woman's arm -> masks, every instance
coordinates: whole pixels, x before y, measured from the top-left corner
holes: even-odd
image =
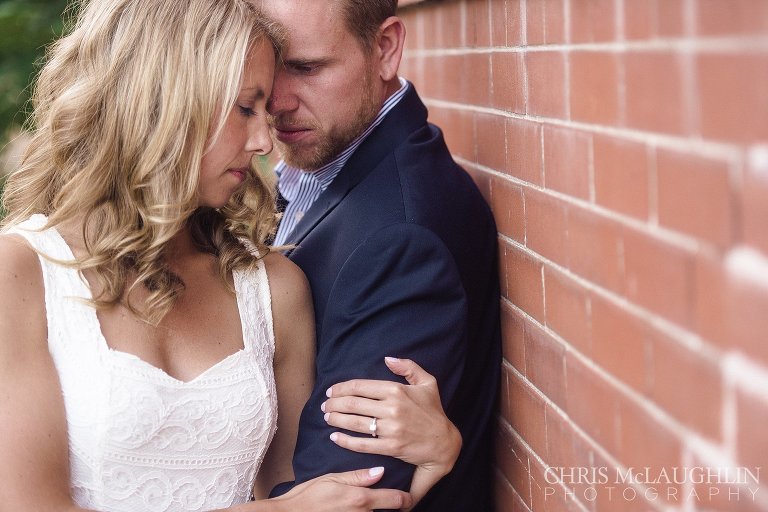
[[[371,418],[377,417],[376,429],[377,437],[354,437],[338,432],[331,438],[341,446],[358,452],[383,454],[395,457],[417,466],[411,484],[410,491],[415,504],[444,476],[451,470],[459,454],[462,443],[461,434],[444,413],[435,378],[414,362],[406,359],[386,358],[386,365],[396,374],[405,377],[407,385],[387,381],[365,380],[352,380],[332,386],[328,391],[330,398],[323,405],[326,421],[333,426],[370,435]]]
[[[294,480],[291,463],[296,441],[300,413],[310,394],[314,380],[315,331],[313,306],[309,286],[304,275],[298,267],[282,255],[271,253],[264,260],[266,265],[270,286],[275,343],[274,367],[278,404],[278,428],[257,476],[254,494],[257,499],[267,497],[274,486],[280,483]]]
[[[314,316],[311,295],[306,278],[297,266],[281,255],[271,253],[265,259],[270,284],[275,342],[274,366],[278,403],[278,429],[257,477],[253,492],[257,499],[266,498],[277,483],[294,480],[291,463],[297,436],[299,416],[313,386],[315,345]],[[412,504],[411,496],[400,491],[385,489],[366,489],[382,478],[378,470],[363,469],[344,473],[325,475],[298,485],[283,496],[234,507],[230,512],[291,512],[296,510],[329,511],[361,511],[407,507]]]
[[[4,234],[0,239],[0,335],[0,454],[0,511],[39,510],[75,511],[83,510],[73,505],[69,488],[69,469],[66,418],[58,375],[48,350],[47,339],[47,326],[42,275],[37,255],[22,239]]]

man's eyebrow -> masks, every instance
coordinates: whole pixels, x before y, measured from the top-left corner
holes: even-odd
[[[296,66],[304,66],[321,65],[329,63],[333,59],[327,58],[295,58],[291,59],[284,59],[283,62],[285,65]]]

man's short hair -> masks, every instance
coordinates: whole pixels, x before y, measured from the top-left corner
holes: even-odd
[[[370,52],[373,48],[381,24],[389,17],[395,15],[398,1],[396,0],[341,0],[341,8],[345,23],[349,31],[358,38],[363,48],[366,52]]]

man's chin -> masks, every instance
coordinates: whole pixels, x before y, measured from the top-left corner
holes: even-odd
[[[308,171],[317,170],[333,160],[334,156],[329,151],[325,151],[325,146],[316,144],[311,146],[296,144],[287,144],[278,140],[276,145],[281,157],[289,166]]]

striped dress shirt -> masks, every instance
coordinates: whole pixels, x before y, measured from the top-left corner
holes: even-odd
[[[332,161],[315,171],[305,171],[289,165],[282,160],[275,166],[275,171],[278,176],[278,187],[280,194],[288,201],[276,235],[274,245],[283,245],[288,240],[296,225],[320,195],[333,181],[354,152],[373,130],[379,125],[390,110],[398,103],[408,90],[409,83],[401,77],[399,90],[386,100],[372,124]]]

